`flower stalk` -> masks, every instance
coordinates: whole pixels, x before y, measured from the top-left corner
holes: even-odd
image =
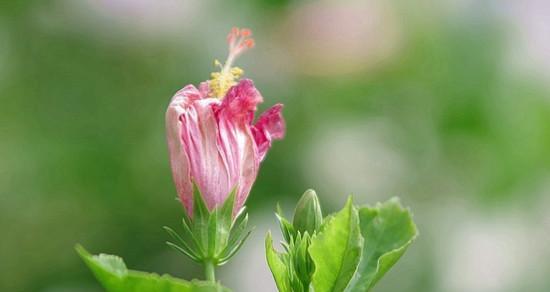
[[[211,261],[206,261],[204,262],[205,274],[205,279],[210,282],[214,282],[216,281],[215,276],[215,264]]]

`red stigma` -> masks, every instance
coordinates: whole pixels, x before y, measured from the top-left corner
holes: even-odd
[[[252,32],[250,29],[246,28],[239,29],[238,27],[233,27],[227,37],[227,42],[229,46],[229,52],[230,56],[234,56],[235,57],[248,49],[253,48],[255,44],[254,38],[251,38]]]

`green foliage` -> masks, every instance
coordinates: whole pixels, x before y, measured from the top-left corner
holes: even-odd
[[[353,276],[360,259],[363,243],[363,239],[360,232],[359,218],[357,210],[353,205],[351,198],[349,198],[344,209],[339,212],[322,226],[322,231],[313,238],[309,250],[315,266],[312,282],[314,288],[316,292],[335,291],[343,291]]]
[[[122,259],[118,256],[101,254],[96,256],[89,254],[82,246],[77,246],[76,250],[98,280],[108,292],[228,292],[230,290],[212,282],[192,281],[186,281],[166,275],[160,275],[152,273],[147,273],[138,271],[128,270]]]
[[[297,291],[302,292],[309,291],[309,288],[313,271],[313,263],[309,254],[308,248],[312,239],[307,232],[303,235],[299,232],[296,238],[292,238],[290,242],[283,242],[284,252],[280,253],[274,250],[270,232],[266,238],[266,257],[275,279],[276,284],[280,291]]]
[[[308,250],[311,243],[311,237],[306,231],[303,235],[299,233],[298,234],[294,241],[289,243],[288,252],[290,263],[293,267],[297,279],[294,281],[296,282],[294,286],[301,285],[302,291],[308,291],[314,269],[314,265]]]
[[[217,265],[222,265],[228,261],[241,247],[250,234],[251,231],[247,229],[248,217],[244,206],[233,218],[233,212],[235,201],[235,188],[230,194],[222,206],[209,211],[196,185],[194,188],[194,195],[193,218],[191,218],[185,213],[183,220],[183,232],[180,236],[176,231],[168,227],[163,227],[172,237],[177,243],[167,242],[168,245],[199,263],[204,263],[208,262]]]
[[[285,262],[285,255],[280,253],[276,252],[273,247],[272,237],[270,232],[268,232],[265,242],[266,252],[266,256],[267,262],[271,270],[275,280],[278,290],[283,292],[292,291],[290,284],[290,279],[291,275],[288,270],[289,266]]]
[[[279,253],[273,249],[271,236],[269,232],[266,239],[266,251],[267,261],[276,282],[278,289],[283,292],[310,291],[346,291],[350,292],[359,291],[369,291],[380,279],[399,259],[417,236],[417,230],[410,213],[400,205],[399,200],[395,198],[374,207],[365,206],[359,207],[354,206],[350,197],[342,210],[325,218],[323,224],[310,235],[307,231],[302,234],[297,228],[286,220],[278,207],[277,216],[285,242],[282,243],[284,251]]]
[[[416,237],[418,233],[409,211],[403,208],[396,197],[382,204],[378,203],[375,207],[370,207],[366,206],[359,209],[359,216],[361,228],[361,233],[365,240],[361,260],[354,278],[347,291],[366,291],[373,287],[382,276],[396,263]]]
[[[283,212],[279,205],[277,205],[277,210],[276,214],[275,214],[279,222],[279,225],[284,239],[287,243],[292,241],[296,236],[297,233],[293,224],[288,221],[284,216]]]
[[[312,236],[320,227],[323,220],[319,200],[314,190],[308,190],[303,195],[296,206],[292,225],[284,216],[283,212],[278,205],[276,215],[285,241],[283,243],[284,252],[280,253],[274,250],[270,232],[266,238],[266,253],[267,261],[273,273],[277,286],[280,291],[309,291],[312,276],[314,269],[314,265],[308,250],[311,243]]]

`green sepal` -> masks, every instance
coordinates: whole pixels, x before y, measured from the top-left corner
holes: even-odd
[[[291,286],[289,276],[290,274],[288,270],[289,268],[284,259],[284,255],[277,252],[273,247],[271,232],[268,232],[265,239],[266,257],[267,262],[275,280],[277,288],[281,292],[291,292]]]
[[[269,231],[265,239],[266,248],[266,258],[269,266],[277,285],[279,291],[292,292],[306,292],[310,290],[311,276],[313,272],[313,263],[308,253],[308,249],[311,238],[307,232],[302,236],[299,232],[296,237],[289,243],[283,242],[284,252],[277,252],[273,247],[271,234]]]
[[[108,292],[230,292],[230,290],[223,287],[218,283],[199,281],[195,280],[191,281],[187,281],[167,275],[160,275],[153,273],[148,273],[139,271],[129,270],[122,259],[118,256],[102,254],[98,255],[90,255],[82,246],[77,245],[75,249],[97,279]]]
[[[296,235],[296,232],[294,227],[292,223],[284,217],[284,214],[279,204],[277,204],[276,212],[275,214],[277,219],[278,219],[281,231],[283,235],[285,242],[291,242]]]
[[[308,252],[311,236],[308,231],[299,232],[291,222],[285,218],[280,205],[277,205],[275,214],[279,222],[280,227],[284,240],[281,244],[285,251],[279,252],[274,250],[270,232],[266,238],[266,256],[268,260],[268,264],[277,283],[279,291],[306,292],[310,290],[311,277],[314,270],[314,265]]]
[[[195,261],[201,263],[210,262],[218,266],[227,262],[240,248],[248,237],[251,231],[248,228],[248,216],[244,207],[233,217],[236,199],[236,193],[237,187],[233,189],[222,205],[215,208],[211,211],[209,211],[198,188],[194,185],[193,192],[193,216],[192,218],[185,212],[182,222],[183,228],[181,236],[173,230],[167,227],[164,228],[175,240],[177,243],[170,242],[166,243],[173,248],[189,257]]]
[[[248,228],[247,229],[248,223],[248,215],[246,211],[246,207],[243,207],[237,214],[230,227],[231,233],[230,231],[228,242],[228,246],[231,246],[237,243],[238,240],[242,238],[244,233]]]
[[[191,248],[189,244],[178,235],[175,231],[170,228],[166,226],[162,227],[175,239],[179,241],[180,245],[172,243],[173,242],[166,242],[169,246],[186,255],[196,262],[201,263],[198,256],[199,253],[195,250]]]
[[[294,259],[295,272],[297,276],[304,291],[307,291],[311,282],[312,277],[314,270],[314,265],[312,260],[309,254],[308,250],[311,243],[311,237],[307,231],[303,235],[299,233],[294,241],[291,245],[290,252]]]
[[[237,253],[251,233],[253,229],[248,229],[248,215],[244,206],[237,214],[234,220],[231,225],[230,230],[228,241],[226,247],[221,254],[220,265],[225,264],[231,257]]]
[[[194,236],[196,236],[198,241],[203,249],[206,253],[207,256],[209,252],[208,247],[208,225],[210,213],[197,186],[194,183],[193,190],[193,217],[191,220],[193,228],[192,229]]]
[[[237,241],[236,241],[234,245],[228,245],[226,250],[223,251],[225,251],[222,255],[222,256],[219,260],[218,265],[222,265],[226,263],[233,256],[238,252],[243,245],[245,241],[246,241],[253,230],[249,230]]]
[[[209,217],[208,220],[208,230],[207,235],[208,233],[207,242],[207,247],[208,255],[215,257],[217,253],[217,249],[218,241],[221,241],[221,233],[219,237],[218,235],[218,231],[219,233],[218,226],[218,209],[216,209],[211,212]]]

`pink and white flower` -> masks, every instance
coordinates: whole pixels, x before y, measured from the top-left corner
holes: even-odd
[[[249,30],[234,30],[228,37],[230,48],[228,61],[220,72],[213,73],[212,80],[201,83],[198,89],[191,84],[178,91],[172,99],[166,113],[166,122],[167,136],[172,172],[178,194],[188,214],[192,217],[193,207],[193,183],[197,186],[209,210],[212,210],[223,203],[233,189],[236,188],[236,198],[234,213],[242,208],[250,192],[258,173],[260,163],[265,157],[274,140],[283,138],[285,131],[285,125],[282,115],[282,104],[277,104],[262,114],[254,124],[254,116],[258,106],[264,100],[250,79],[236,80],[243,70],[230,66],[237,54],[254,45]],[[229,88],[225,93],[224,87]]]

